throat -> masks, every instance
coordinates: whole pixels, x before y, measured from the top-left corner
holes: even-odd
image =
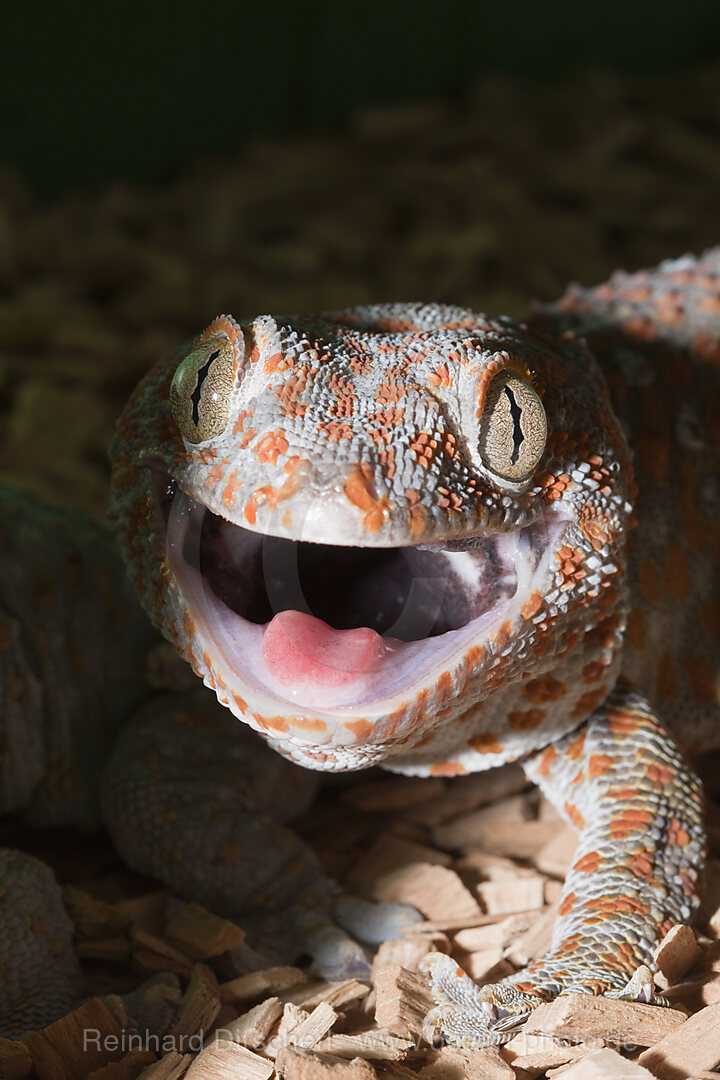
[[[247,621],[265,626],[283,612],[308,615],[337,631],[368,630],[379,636],[407,642],[436,637],[465,626],[512,584],[502,572],[491,539],[469,552],[433,551],[410,547],[390,548],[362,548],[310,543],[260,535],[208,514],[203,524],[200,551],[202,575],[219,600]]]

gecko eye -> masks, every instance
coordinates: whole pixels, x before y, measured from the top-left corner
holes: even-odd
[[[192,443],[199,443],[216,437],[224,431],[229,418],[230,398],[233,387],[234,365],[234,348],[229,339],[218,336],[199,343],[185,358],[178,367],[173,378],[170,390],[170,404],[176,422],[184,439]]]
[[[517,481],[525,479],[537,465],[545,447],[547,428],[545,412],[541,401],[531,386],[512,370],[503,370],[491,380],[486,393],[480,422],[479,449],[482,458],[488,469],[502,479]]]

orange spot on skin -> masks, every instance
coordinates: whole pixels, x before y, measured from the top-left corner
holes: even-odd
[[[539,726],[545,718],[546,714],[544,709],[540,708],[536,708],[525,711],[510,711],[507,718],[509,726],[514,730],[520,731],[531,730]]]
[[[425,508],[420,501],[419,495],[416,491],[408,490],[404,493],[408,504],[408,518],[412,540],[417,540],[424,535],[426,529],[427,517],[427,513]]]
[[[684,826],[678,819],[672,819],[669,825],[668,832],[668,840],[670,844],[676,845],[682,847],[686,846],[690,840],[690,836],[687,830]]]
[[[467,665],[471,669],[479,665],[482,660],[484,652],[484,647],[481,645],[474,645],[465,654],[464,658]]]
[[[364,464],[352,470],[345,483],[345,493],[350,502],[365,512],[363,522],[366,529],[371,532],[377,532],[387,522],[390,512],[389,500],[386,495],[379,496],[372,479],[370,466]]]
[[[608,665],[601,661],[595,661],[586,665],[582,673],[582,678],[584,682],[596,682],[606,674]]]
[[[445,671],[438,678],[436,686],[436,690],[439,702],[443,702],[452,695],[452,678],[449,671]]]
[[[264,730],[281,732],[282,733],[287,733],[289,729],[288,721],[285,717],[280,715],[272,717],[264,717],[259,714],[253,714],[253,718]]]
[[[205,485],[208,489],[212,489],[217,483],[223,479],[224,463],[217,463],[209,470],[205,479]]]
[[[643,719],[632,714],[622,712],[615,710],[608,710],[608,726],[610,731],[613,735],[622,736],[634,733],[643,727]]]
[[[627,808],[610,821],[610,836],[617,839],[623,839],[631,832],[642,832],[652,820],[652,812],[637,809]]]
[[[523,696],[536,703],[545,703],[557,700],[564,696],[567,691],[566,684],[553,676],[548,674],[528,681],[522,688]]]
[[[286,454],[289,446],[285,433],[281,428],[267,433],[259,440],[254,449],[258,461],[262,463],[268,463],[272,465],[276,465],[278,456]]]
[[[452,380],[447,364],[441,363],[433,374],[432,372],[428,377],[428,382],[434,386],[450,387]]]
[[[551,774],[551,765],[557,756],[557,752],[554,747],[550,746],[543,751],[540,757],[537,771],[539,776],[546,778],[549,778]]]
[[[564,916],[570,913],[574,909],[576,898],[576,894],[573,891],[564,897],[558,907],[558,916]]]
[[[585,829],[585,820],[583,816],[575,805],[568,802],[565,802],[564,806],[565,812],[572,825],[579,830]]]
[[[610,756],[602,754],[594,754],[589,757],[587,768],[588,777],[592,779],[603,775],[613,766],[613,760]]]
[[[239,486],[236,473],[232,472],[229,476],[223,492],[222,500],[225,507],[230,508],[234,502],[235,494]]]
[[[569,744],[564,752],[564,756],[570,760],[575,761],[579,760],[583,753],[585,740],[585,735],[581,734]]]
[[[662,787],[670,783],[675,778],[675,772],[672,768],[654,763],[646,767],[645,775],[652,783]]]
[[[244,426],[247,419],[251,419],[253,415],[253,410],[244,410],[239,412],[233,426],[233,434],[244,434]],[[252,429],[252,437],[254,437],[256,433],[254,429]],[[243,445],[247,445],[244,442]]]
[[[484,754],[502,753],[503,747],[490,732],[486,733],[479,733],[473,736],[468,740],[468,744],[471,748],[479,753]]]
[[[571,717],[581,719],[589,715],[597,709],[603,702],[607,696],[608,690],[604,687],[593,691],[589,691],[580,697],[570,714]]]
[[[359,741],[363,742],[368,741],[373,732],[374,728],[372,723],[365,719],[358,719],[356,720],[346,721],[343,726],[357,737]]]
[[[431,776],[452,777],[460,775],[465,775],[469,772],[466,767],[460,763],[456,762],[439,762],[431,766],[429,771]]]
[[[186,609],[183,615],[183,630],[187,639],[189,640],[193,638],[196,632],[196,626],[189,610]]]
[[[592,851],[587,853],[578,860],[574,865],[572,869],[581,872],[586,872],[591,873],[598,869],[604,861],[601,855],[597,852]]]
[[[255,525],[257,517],[257,508],[266,501],[269,501],[272,507],[274,504],[275,491],[271,485],[266,485],[255,490],[250,497],[244,509],[244,515],[249,524]]]
[[[318,718],[303,717],[299,716],[294,716],[291,720],[291,725],[300,730],[315,732],[325,731],[327,727],[326,723]]]
[[[526,621],[531,619],[539,613],[543,603],[542,593],[535,591],[521,609],[521,615]]]

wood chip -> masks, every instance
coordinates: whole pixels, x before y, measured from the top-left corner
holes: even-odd
[[[524,877],[507,878],[497,881],[488,881],[480,883],[476,890],[485,911],[489,914],[507,914],[536,909],[541,909],[544,905],[544,891],[545,879],[539,875]]]
[[[686,1018],[678,1010],[616,999],[578,994],[569,994],[542,1005],[532,1012],[524,1028],[526,1034],[539,1034],[556,1035],[571,1042],[578,1042],[601,1038],[608,1042],[626,1047],[637,1046],[650,1046],[682,1025]]]
[[[27,1046],[24,1042],[8,1039],[0,1036],[0,1075],[6,1080],[24,1080],[31,1075],[33,1069],[32,1060]]]
[[[720,1061],[720,1002],[703,1009],[689,1018],[658,1041],[653,1040],[653,1044],[638,1057],[640,1064],[647,1067],[660,1080],[681,1080],[692,1077],[703,1071],[713,1069]]]
[[[378,949],[373,959],[372,970],[373,978],[379,968],[391,964],[395,964],[410,971],[417,971],[419,964],[426,954],[432,951],[450,953],[450,943],[448,937],[442,933],[422,935],[414,935],[399,939],[384,942]]]
[[[349,890],[362,895],[369,895],[368,886],[399,869],[420,864],[435,864],[447,866],[452,861],[450,856],[431,847],[386,833],[377,839],[365,855],[360,858],[346,878],[346,884]]]
[[[155,973],[159,971],[169,971],[182,975],[190,976],[193,969],[193,961],[162,939],[141,929],[134,928],[131,935],[132,951],[132,957],[134,965],[144,971],[151,973]]]
[[[675,984],[662,992],[669,1002],[680,1004],[692,1012],[697,1011],[703,1007],[720,1001],[720,975],[716,972],[708,972],[679,983]]]
[[[700,957],[700,950],[694,932],[690,926],[680,924],[671,928],[655,951],[654,955],[660,971],[664,975],[668,985],[678,982]]]
[[[34,1032],[27,1037],[26,1044],[39,1080],[75,1080],[111,1061],[116,1061],[124,1055],[125,1051],[121,1044],[121,1029],[116,1019],[99,998],[94,998],[39,1032]]]
[[[219,955],[239,944],[245,939],[245,932],[230,921],[215,915],[197,903],[191,903],[186,905],[165,929],[165,938],[182,952],[193,959],[202,960]]]
[[[87,1080],[135,1080],[146,1067],[157,1061],[157,1056],[153,1051],[137,1049],[125,1054],[119,1061],[107,1064],[87,1075]]]
[[[169,894],[166,890],[162,889],[130,898],[117,901],[114,905],[117,912],[136,930],[144,931],[157,937],[161,937],[166,920],[166,912]]]
[[[307,981],[307,976],[301,969],[289,966],[277,966],[240,976],[220,985],[220,991],[223,999],[231,1002],[240,1004],[299,985]]]
[[[427,920],[412,925],[403,930],[403,936],[419,933],[434,933],[440,931],[451,933],[465,929],[489,926],[504,921],[504,916],[481,914],[461,919],[454,918]],[[519,912],[515,915],[533,915],[537,917],[537,911],[530,912]]]
[[[293,1032],[310,1017],[309,1011],[288,1001],[284,1006],[282,1016],[275,1035],[266,1045],[265,1052],[269,1057],[275,1058],[281,1050],[291,1044]]]
[[[517,938],[535,925],[542,916],[537,912],[533,911],[520,914],[514,914],[488,924],[459,930],[453,936],[454,944],[459,948],[469,952],[478,951],[495,947],[504,948]]]
[[[63,902],[74,925],[74,935],[76,943],[118,936],[130,926],[129,919],[115,906],[97,898],[80,888],[67,884],[63,889]]]
[[[209,1030],[216,1018],[221,1008],[220,992],[217,981],[212,971],[205,965],[198,963],[194,967],[190,981],[183,997],[178,1017],[171,1029],[171,1035],[189,1037]],[[181,1044],[180,1049],[186,1048]]]
[[[557,1068],[575,1061],[594,1051],[592,1042],[585,1042],[579,1045],[572,1045],[560,1042],[549,1036],[527,1034],[522,1030],[503,1046],[501,1051],[503,1058],[510,1062],[515,1070],[523,1075],[527,1074],[527,1080],[540,1076],[548,1070]],[[602,1040],[598,1040],[598,1046],[603,1046]]]
[[[558,828],[556,822],[540,821],[520,821],[488,820],[487,810],[480,810],[455,820],[434,830],[433,840],[441,849],[449,851],[477,848],[487,852],[514,858],[529,859],[555,836]]]
[[[474,809],[521,792],[528,788],[529,783],[521,768],[516,765],[506,765],[484,772],[453,779],[442,795],[436,796],[414,806],[404,815],[414,821],[431,827],[439,825]]]
[[[172,1051],[164,1055],[160,1061],[143,1070],[137,1080],[178,1080],[185,1075],[186,1071],[192,1060],[192,1055],[181,1053],[177,1051]]]
[[[278,1055],[276,1066],[279,1076],[286,1080],[375,1080],[377,1074],[368,1060],[358,1058],[348,1061],[335,1057],[297,1048],[285,1048]]]
[[[369,891],[375,900],[404,903],[415,907],[429,919],[440,918],[461,919],[470,918],[481,911],[479,904],[455,872],[443,866],[426,863],[418,863],[389,872],[372,882]]]
[[[223,1025],[221,1037],[226,1038],[250,1049],[257,1049],[265,1043],[274,1025],[283,1013],[283,1007],[278,997],[270,997],[227,1024]]]
[[[338,1014],[328,1002],[320,1002],[307,1017],[292,1030],[289,1037],[290,1044],[310,1050],[323,1038],[336,1022]]]
[[[653,1080],[653,1074],[637,1063],[629,1060],[611,1048],[606,1047],[595,1050],[584,1056],[580,1060],[558,1072],[553,1071],[553,1076],[561,1076],[567,1080]]]
[[[393,810],[401,810],[419,803],[425,804],[428,800],[441,795],[446,789],[446,781],[438,777],[425,777],[421,778],[401,776],[387,776],[379,779],[359,784],[345,793],[344,798],[361,810],[373,812]]]
[[[496,947],[490,949],[473,952],[463,961],[463,966],[473,980],[494,982],[513,973],[513,966],[504,959],[502,948]]]
[[[102,960],[111,963],[126,963],[131,954],[131,944],[128,936],[111,938],[80,941],[75,944],[75,950],[78,956],[82,959]]]
[[[578,832],[567,824],[562,823],[557,826],[557,831],[532,857],[532,862],[542,873],[559,878],[564,878],[573,864],[578,841]]]
[[[317,1050],[331,1054],[337,1057],[352,1059],[357,1057],[380,1061],[398,1061],[404,1059],[416,1044],[414,1040],[400,1037],[381,1028],[353,1035],[343,1034],[331,1035],[317,1044]]]
[[[339,983],[326,983],[321,989],[313,989],[310,983],[311,994],[307,994],[304,988],[300,989],[293,998],[297,1004],[301,1004],[307,1009],[311,1009],[325,1000],[336,1009],[340,1010],[355,1002],[364,999],[370,992],[370,987],[366,984],[354,979],[350,979]]]
[[[392,964],[378,970],[375,978],[376,998],[376,1021],[378,1026],[404,1038],[420,1038],[425,1017],[434,1004],[426,978],[402,968],[396,964]]]
[[[273,1063],[242,1046],[227,1040],[217,1039],[207,1045],[192,1063],[186,1075],[186,1080],[269,1080],[275,1071]]]
[[[430,1052],[427,1062],[420,1071],[419,1076],[422,1080],[515,1080],[515,1071],[504,1059],[497,1047],[490,1047],[468,1050],[445,1045],[442,1049]]]
[[[517,967],[523,967],[532,960],[544,955],[550,950],[553,932],[557,914],[557,903],[537,913],[532,924],[512,941],[506,953],[507,958]]]

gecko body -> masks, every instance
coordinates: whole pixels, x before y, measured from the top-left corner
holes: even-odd
[[[126,406],[113,447],[113,521],[142,605],[225,709],[169,705],[160,721],[148,709],[119,732],[105,775],[101,801],[105,822],[128,863],[161,877],[179,892],[233,917],[276,892],[275,910],[282,916],[287,879],[296,895],[312,895],[317,868],[262,803],[262,782],[250,799],[239,772],[254,751],[236,748],[243,724],[290,761],[318,771],[354,770],[377,764],[413,775],[457,776],[517,759],[582,836],[566,882],[550,954],[497,985],[479,988],[447,957],[432,953],[426,964],[436,1002],[426,1032],[466,1046],[505,1041],[537,1004],[562,992],[602,993],[653,1001],[652,948],[672,923],[689,921],[697,904],[704,849],[701,787],[678,750],[718,746],[717,476],[720,337],[720,250],[583,290],[575,286],[556,304],[537,308],[521,324],[443,305],[379,305],[306,317],[216,318],[199,337],[153,368]],[[298,927],[326,954],[353,962],[351,942],[330,927],[299,918]],[[249,886],[238,849],[253,834],[264,853],[264,890]],[[223,812],[209,819],[203,799],[214,800]],[[300,887],[288,871],[300,866]]]

